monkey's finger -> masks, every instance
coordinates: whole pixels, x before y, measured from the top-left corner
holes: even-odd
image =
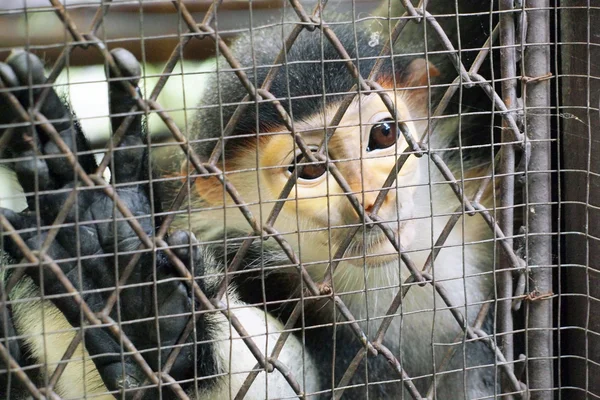
[[[86,152],[78,157],[78,161],[86,172],[90,173],[97,167],[93,155],[89,153],[90,148],[79,126],[77,121],[68,108],[59,97],[54,89],[50,89],[40,108],[41,113],[53,126],[67,146],[73,153]],[[22,51],[13,51],[7,61],[22,86],[29,85],[33,86],[32,96],[28,95],[21,101],[25,107],[31,106],[32,101],[35,102],[44,89],[44,85],[46,81],[43,64],[39,58],[33,54]],[[74,173],[73,166],[69,163],[57,144],[47,136],[40,127],[37,131],[42,145],[40,150],[44,154],[58,156],[47,159],[47,163],[51,178],[55,181],[53,186],[58,188],[74,180]]]
[[[115,181],[120,183],[140,180],[144,174],[144,161],[146,150],[143,146],[142,127],[142,116],[139,109],[135,109],[134,114],[130,113],[137,101],[126,88],[127,81],[135,88],[137,98],[141,97],[141,93],[137,85],[141,76],[141,66],[135,57],[125,49],[118,48],[110,51],[122,74],[120,78],[111,73],[109,77],[110,81],[109,90],[110,111],[113,134],[116,133],[125,119],[132,118],[118,149],[115,149],[114,158],[116,167],[113,173]],[[123,78],[132,78],[126,80]]]
[[[109,71],[109,96],[112,132],[116,132],[124,119],[128,116],[131,109],[137,103],[127,88],[126,81],[133,86],[138,96],[142,97],[138,85],[142,73],[140,64],[133,54],[122,48],[117,48],[110,51],[121,73],[120,77],[116,75],[113,71]],[[141,137],[141,115],[138,110],[133,123],[128,126],[127,135],[137,137]]]
[[[196,263],[200,260],[201,252],[198,241],[193,232],[182,230],[177,230],[170,235],[167,239],[168,246],[174,246],[173,251],[190,269],[191,267],[190,263]]]
[[[16,75],[10,66],[4,62],[0,62],[0,77],[4,85],[8,87],[15,87],[19,86],[19,81]],[[0,115],[0,119],[4,117],[3,115]]]
[[[19,114],[10,101],[7,95],[9,93],[16,97],[21,107],[28,108],[28,90],[27,85],[21,83],[17,75],[10,65],[4,62],[0,62],[0,78],[5,88],[3,92],[7,93],[2,95],[0,103],[5,111],[0,114],[0,123],[10,123],[19,116]]]
[[[6,208],[0,208],[0,213],[13,227],[24,242],[28,242],[32,238],[38,234],[37,225],[37,220],[34,214],[30,213],[18,213]],[[12,238],[11,232],[7,231],[4,226],[0,226],[0,231],[2,238],[2,243],[3,250],[7,252],[11,257],[17,260],[22,258],[23,254]]]
[[[142,370],[130,356],[123,356],[123,363],[121,356],[126,350],[122,348],[118,342],[104,329],[95,328],[91,329],[87,328],[85,331],[85,341],[86,349],[94,361],[96,368],[102,379],[105,385],[109,391],[126,391],[125,399],[132,399],[136,392],[134,389],[142,385],[146,377]],[[118,398],[122,398],[119,394]],[[151,398],[157,398],[157,396]]]
[[[31,89],[25,91],[25,95],[19,96],[24,108],[28,108],[34,105],[43,89],[46,82],[46,78],[44,69],[44,65],[40,59],[35,55],[20,49],[15,49],[11,53],[5,62],[12,68],[21,86]],[[53,89],[48,92],[46,99],[41,105],[40,112],[50,120],[58,131],[69,128],[71,124],[70,118],[70,114],[54,90]]]
[[[180,340],[184,340],[188,344],[194,341],[193,336],[182,338],[181,336],[185,329],[197,304],[198,298],[194,303],[190,288],[181,280],[174,280],[173,277],[180,277],[179,273],[175,271],[168,259],[166,259],[168,266],[166,270],[170,271],[171,277],[159,275],[158,279],[165,279],[157,284],[156,292],[158,308],[157,312],[160,317],[159,322],[159,336],[148,335],[150,339],[160,343],[161,352],[147,352],[147,360],[152,366],[163,367],[158,365],[160,359],[166,360],[175,344]],[[167,243],[173,247],[173,251],[186,265],[193,274],[198,277],[203,276],[206,256],[192,231],[179,230],[172,233],[167,239]],[[186,345],[182,348],[176,360],[172,365],[170,373],[176,380],[189,378],[190,362],[195,356],[195,346]],[[202,291],[206,293],[206,287],[203,278],[196,281]]]
[[[32,130],[28,129],[22,134],[16,135],[9,144],[12,155],[18,159],[15,164],[15,168],[19,181],[26,192],[32,193],[39,190],[49,190],[59,188],[73,180],[73,168],[53,141],[48,141],[46,134],[39,134],[41,129]],[[42,62],[35,55],[21,51],[13,51],[6,63],[1,68],[3,81],[9,82],[11,86],[30,86],[31,90],[21,90],[16,93],[21,105],[26,108],[30,107],[36,100],[42,90],[41,86],[46,80]],[[50,121],[71,150],[76,151],[78,147],[87,150],[84,137],[71,123],[68,111],[52,88],[41,108],[41,113]],[[95,162],[93,156],[89,154],[78,158],[87,171],[94,170]],[[36,157],[36,150],[43,154],[58,155],[58,158],[44,159]],[[31,209],[35,208],[34,199],[30,195],[27,200]],[[12,119],[17,115],[14,110],[8,118]],[[79,146],[73,145],[78,142]]]
[[[46,163],[35,156],[35,149],[41,146],[37,133],[30,125],[29,126],[15,127],[10,138],[4,138],[6,147],[0,150],[9,150],[2,155],[16,158],[15,163],[15,169],[19,182],[25,191],[31,193],[37,188],[41,190],[52,188]],[[18,76],[10,65],[5,63],[0,63],[0,78],[5,88],[0,100],[0,125],[20,122],[19,115],[12,101],[11,96],[16,97],[18,103],[22,106],[27,103],[27,89],[20,84]],[[28,197],[28,205],[33,208],[32,199]],[[0,136],[4,134],[4,129],[0,128]],[[40,185],[36,187],[37,177]]]
[[[12,96],[16,97],[17,102],[22,105],[23,98],[26,94],[26,88],[21,87],[17,76],[10,66],[6,63],[0,62],[0,81],[5,88],[0,89],[0,138],[8,128],[9,124],[12,124],[21,122],[17,111],[11,101]],[[13,127],[14,130],[12,135],[8,140],[9,148],[27,149],[31,148],[30,143],[26,143],[26,139],[23,134],[27,134],[32,131],[30,126]],[[29,133],[28,137],[32,136]]]
[[[158,251],[156,259],[156,274],[149,274],[147,280],[156,279],[156,285],[148,288],[143,298],[152,300],[151,304],[158,305],[149,310],[151,316],[158,319],[158,330],[155,320],[151,322],[142,322],[139,327],[148,334],[143,338],[148,342],[143,346],[153,350],[145,352],[144,357],[151,367],[156,370],[161,370],[178,340],[184,340],[188,343],[192,340],[190,336],[184,339],[182,335],[192,315],[195,306],[189,287],[179,273],[174,270],[170,261],[163,252]],[[194,356],[194,346],[184,346],[171,368],[170,374],[178,380],[187,378],[186,373],[190,371],[190,361]],[[181,235],[175,234],[182,240],[186,242],[189,248],[189,236],[183,231],[179,231]],[[182,248],[173,250],[179,257],[185,259],[186,252]],[[179,240],[171,238],[168,245],[173,246]],[[149,316],[139,315],[132,318],[138,320]],[[138,307],[137,310],[143,310],[143,307]],[[141,300],[131,299],[135,301]]]

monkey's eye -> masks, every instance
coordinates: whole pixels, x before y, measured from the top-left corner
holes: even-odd
[[[394,145],[398,139],[401,133],[401,128],[400,130],[401,123],[396,124],[394,120],[390,118],[388,118],[376,124],[371,128],[367,150],[367,152],[390,147]]]
[[[326,163],[314,163],[312,164],[298,165],[299,171],[298,178],[308,180],[313,180],[318,178],[322,176],[326,171]],[[302,154],[301,153],[296,156],[295,163],[298,164],[301,162],[305,162]],[[294,173],[295,165],[291,165],[288,169],[289,172],[293,174]]]

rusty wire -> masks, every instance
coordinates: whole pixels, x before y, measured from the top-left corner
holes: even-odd
[[[307,13],[298,0],[288,0],[300,20],[285,40],[285,44],[260,88],[255,87],[218,33],[210,26],[222,1],[214,1],[201,23],[197,23],[183,2],[173,1],[173,5],[180,14],[188,29],[171,54],[156,85],[147,100],[138,96],[133,86],[127,81],[120,82],[137,102],[116,131],[96,172],[90,176],[85,173],[70,150],[52,126],[39,111],[57,77],[65,66],[69,54],[76,47],[94,47],[101,53],[112,73],[117,77],[123,76],[103,42],[95,35],[111,5],[107,0],[98,10],[87,33],[83,33],[70,18],[68,10],[57,0],[49,1],[73,39],[64,49],[52,68],[43,90],[31,110],[24,110],[13,95],[6,91],[1,92],[19,114],[19,121],[40,126],[55,142],[68,159],[84,185],[102,189],[113,201],[142,242],[139,250],[161,250],[165,252],[179,273],[191,287],[203,310],[221,312],[243,339],[257,361],[255,368],[247,377],[235,399],[242,399],[260,371],[279,370],[299,397],[303,395],[300,384],[278,357],[302,311],[302,301],[297,302],[271,354],[263,355],[242,325],[222,301],[231,275],[239,269],[246,253],[257,238],[269,237],[278,243],[293,265],[297,268],[310,295],[316,297],[329,297],[364,346],[348,366],[334,394],[335,399],[341,397],[363,359],[368,356],[384,357],[395,371],[412,397],[417,399],[422,397],[394,354],[382,344],[385,335],[412,283],[433,286],[452,313],[468,339],[483,340],[496,355],[498,365],[504,373],[507,391],[524,394],[528,390],[513,372],[512,355],[502,354],[493,337],[481,333],[481,317],[472,328],[458,309],[449,301],[443,284],[435,281],[431,274],[432,264],[449,234],[464,214],[480,214],[489,226],[503,254],[505,268],[523,270],[526,264],[513,250],[508,216],[504,213],[501,227],[491,212],[479,203],[481,195],[492,179],[492,169],[471,200],[465,196],[458,181],[438,154],[429,151],[427,133],[434,131],[438,120],[434,118],[427,121],[430,125],[421,138],[413,138],[407,131],[403,132],[408,146],[399,156],[378,196],[373,209],[367,213],[339,170],[326,154],[327,143],[358,90],[377,93],[393,116],[397,111],[388,94],[375,82],[383,62],[376,63],[368,78],[361,77],[347,52],[320,13],[326,1],[316,6],[312,13]],[[221,155],[223,138],[230,135],[244,111],[252,101],[268,100],[279,114],[307,162],[324,162],[332,176],[341,187],[363,224],[379,227],[395,247],[411,274],[390,306],[377,333],[371,338],[367,337],[339,296],[330,292],[331,278],[351,240],[363,225],[356,226],[331,260],[324,282],[314,282],[287,241],[273,226],[295,184],[295,174],[290,177],[265,223],[259,224],[233,185],[229,183],[217,165]],[[187,196],[188,186],[203,176],[216,176],[249,223],[249,233],[226,270],[216,296],[210,299],[203,293],[185,266],[168,247],[164,239],[175,214],[169,214],[153,238],[147,236],[114,191],[101,177],[111,160],[113,150],[119,143],[136,113],[158,113],[189,160],[189,181],[182,184],[170,211],[179,210]],[[227,124],[209,159],[205,162],[195,153],[178,127],[156,100],[182,53],[182,49],[194,38],[212,40],[218,47],[220,53],[234,70],[247,93]],[[317,152],[312,152],[294,128],[290,117],[269,90],[275,76],[298,36],[304,29],[311,30],[319,29],[346,62],[348,72],[358,81],[358,86],[351,88],[341,106],[328,124],[326,135]],[[462,205],[457,209],[438,238],[425,264],[420,269],[401,248],[393,231],[379,220],[377,213],[409,155],[427,156],[440,171]],[[507,88],[501,99],[490,83],[478,74],[478,70],[499,35],[502,45],[510,46],[514,41],[510,34],[509,13],[502,18],[500,28],[496,27],[469,70],[462,63],[450,40],[434,17],[424,9],[424,0],[415,7],[409,0],[401,0],[406,11],[393,28],[381,55],[388,56],[392,46],[408,23],[426,23],[434,32],[456,68],[458,77],[448,89],[432,115],[442,116],[450,99],[461,85],[467,90],[483,90],[492,100],[503,121],[506,140],[513,146],[524,146],[524,136],[515,120],[513,96]],[[157,385],[164,381],[182,399],[186,395],[169,372],[185,341],[192,332],[196,315],[190,317],[186,330],[168,357],[162,371],[153,371],[121,329],[109,315],[141,254],[137,252],[124,269],[117,287],[101,311],[93,313],[61,270],[46,253],[74,203],[76,190],[72,190],[64,209],[56,218],[40,251],[31,251],[4,217],[0,217],[4,230],[19,246],[28,261],[51,270],[81,307],[85,319],[89,325],[107,324],[112,334],[122,342],[146,375],[146,384]],[[61,363],[50,378],[50,385],[43,392],[34,385],[11,357],[4,345],[0,342],[0,354],[35,398],[54,397],[52,389],[64,370],[66,363]],[[63,361],[69,360],[83,337],[78,333],[63,356]],[[514,170],[514,158],[507,157],[503,146],[503,154],[512,166],[501,171],[510,176]],[[22,275],[22,268],[7,285],[7,292]],[[503,72],[510,77],[517,77],[513,68]],[[504,64],[515,63],[508,54]],[[510,290],[501,297],[509,299],[512,294]],[[144,390],[139,390],[134,398],[141,398]],[[490,306],[485,303],[480,314]],[[512,197],[510,190],[504,198]],[[498,332],[509,331],[507,326]]]

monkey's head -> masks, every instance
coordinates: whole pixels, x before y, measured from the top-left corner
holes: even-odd
[[[306,160],[271,102],[262,101],[250,105],[231,135],[223,141],[224,150],[218,165],[252,211],[257,220],[266,222],[290,176],[297,174],[296,182],[273,226],[293,245],[299,247],[303,262],[326,262],[333,256],[349,231],[362,221],[325,162],[310,163]],[[397,111],[397,119],[393,118],[378,92],[357,94],[326,145],[326,153],[349,185],[348,190],[354,194],[367,212],[371,212],[378,196],[401,154],[407,147],[404,132],[418,141],[426,128],[430,100],[428,84],[438,73],[437,69],[423,58],[411,57],[392,64],[388,60],[377,80],[393,102]],[[320,35],[316,32],[306,32],[288,53],[288,64],[279,71],[270,90],[293,118],[293,127],[312,151],[316,152],[323,143],[326,130],[348,92],[356,82],[332,46],[324,43],[322,57]],[[403,247],[409,246],[416,231],[406,228],[409,219],[420,216],[415,207],[430,202],[416,193],[427,191],[428,162],[411,155],[398,173],[377,214],[399,237]],[[207,159],[235,107],[227,104],[238,102],[247,94],[235,76],[222,75],[208,90],[201,105],[196,128],[199,132],[196,150]],[[213,210],[199,212],[195,220],[205,231],[231,229],[250,233],[250,227],[216,177],[201,177],[195,180],[195,192],[201,208]],[[351,264],[377,266],[389,260],[398,260],[398,253],[379,228],[365,228],[356,235],[345,255]],[[355,46],[353,35],[338,31],[338,36],[347,49],[358,49],[361,60],[357,65],[366,77],[375,60],[367,58],[381,50],[360,44]],[[244,56],[238,43],[236,54],[242,58],[242,64],[253,65],[247,58],[254,56],[257,65],[270,65],[278,52],[269,48],[255,37],[253,43],[255,53]],[[268,69],[257,67],[256,82],[260,85]]]

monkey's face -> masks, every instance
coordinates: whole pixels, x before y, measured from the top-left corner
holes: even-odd
[[[299,246],[303,261],[325,261],[334,254],[353,226],[362,223],[343,189],[326,163],[309,163],[294,143],[294,137],[281,125],[272,131],[263,134],[257,145],[247,146],[236,151],[233,159],[226,159],[227,177],[250,207],[256,217],[266,221],[290,177],[297,174],[297,179],[274,226],[288,241]],[[327,145],[328,157],[344,178],[350,192],[354,194],[367,213],[372,213],[375,202],[391,172],[395,170],[396,161],[407,146],[403,131],[418,140],[426,122],[416,120],[409,110],[410,98],[406,97],[406,91],[389,91],[398,111],[398,124],[394,120],[379,95],[375,93],[359,97],[351,104]],[[407,247],[415,232],[404,228],[408,220],[414,216],[415,190],[427,175],[422,161],[412,155],[397,173],[396,180],[391,185],[377,214],[400,238],[401,245]],[[350,262],[363,267],[366,258],[367,265],[377,266],[388,260],[398,259],[398,253],[378,227],[360,228],[344,257],[354,258]],[[316,152],[323,142],[326,122],[330,121],[338,108],[338,104],[331,104],[325,112],[316,112],[310,117],[294,123],[294,128],[311,150]],[[196,183],[198,191],[204,199],[216,206],[222,204],[224,198],[221,184],[200,179]],[[227,226],[248,230],[248,226],[237,210],[226,209]],[[223,211],[219,210],[211,223],[217,220],[223,221]]]
[[[338,110],[340,103],[330,102],[326,106],[295,120],[294,129],[313,152],[324,146],[329,159],[347,183],[342,186],[326,162],[311,163],[302,155],[292,135],[280,121],[260,121],[263,127],[257,140],[240,140],[237,146],[232,138],[222,167],[228,180],[237,190],[257,219],[266,222],[275,205],[283,201],[283,207],[274,223],[274,228],[299,250],[303,262],[326,263],[339,249],[340,245],[356,227],[361,226],[344,255],[350,264],[373,267],[398,260],[398,253],[380,229],[374,226],[365,227],[346,194],[353,193],[368,215],[375,212],[396,234],[404,248],[410,248],[417,228],[408,226],[412,219],[425,216],[416,210],[425,203],[429,204],[427,160],[410,155],[400,170],[396,168],[396,162],[407,146],[403,132],[418,140],[426,127],[429,77],[438,75],[437,69],[422,59],[416,59],[396,78],[378,82],[385,88],[397,111],[397,121],[393,118],[378,93],[362,94],[354,99],[329,141],[323,145],[326,128]],[[248,224],[217,179],[196,179],[197,193],[206,208],[207,204],[215,211],[199,214],[195,221],[206,229],[232,229],[250,231]],[[395,176],[378,210],[374,210],[375,203],[391,173]],[[297,176],[296,183],[287,197],[280,201],[281,193],[291,176]],[[292,112],[297,107],[306,110],[297,98],[292,104]],[[314,93],[308,87],[307,94]]]

